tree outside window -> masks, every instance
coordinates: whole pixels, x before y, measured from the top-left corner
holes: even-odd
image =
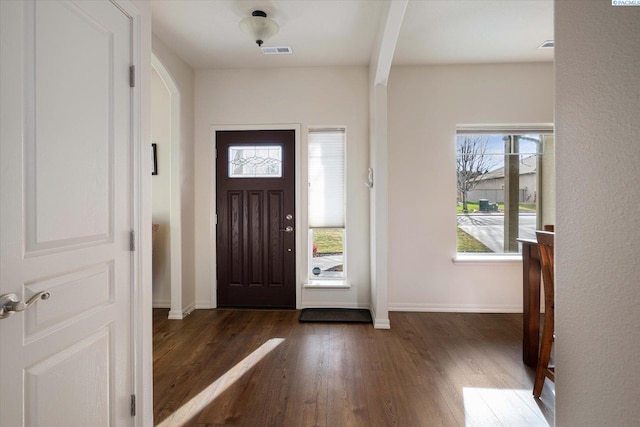
[[[457,252],[517,253],[521,250],[517,238],[535,238],[535,230],[537,226],[537,214],[541,201],[538,193],[539,171],[541,167],[541,157],[544,135],[524,133],[518,134],[508,133],[471,133],[467,132],[458,134],[456,139],[457,211]]]

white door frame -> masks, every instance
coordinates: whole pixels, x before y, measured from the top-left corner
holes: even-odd
[[[131,19],[132,31],[131,63],[135,68],[134,75],[135,85],[132,89],[132,174],[133,180],[132,199],[132,223],[135,239],[135,250],[132,254],[131,327],[132,380],[133,393],[136,397],[136,415],[133,419],[133,425],[137,427],[153,425],[153,376],[151,286],[151,252],[151,152],[150,129],[150,107],[148,98],[150,97],[150,65],[147,59],[151,49],[151,17],[150,4],[147,10],[142,10],[131,0],[110,0]]]
[[[169,92],[170,96],[170,218],[169,223],[170,243],[171,299],[168,319],[183,319],[190,309],[184,307],[183,301],[182,276],[182,229],[181,210],[182,199],[180,182],[181,172],[180,163],[181,156],[180,137],[180,92],[173,78],[160,59],[152,52],[151,59],[152,67],[156,70]]]
[[[216,201],[216,131],[225,131],[274,130],[295,130],[295,206],[296,214],[295,218],[296,256],[296,281],[295,285],[296,295],[296,308],[301,309],[301,283],[300,276],[304,260],[306,259],[306,250],[303,258],[302,242],[302,224],[301,219],[303,213],[301,207],[301,124],[263,124],[261,125],[214,125],[210,127],[210,226],[210,238],[211,294],[210,299],[212,307],[217,307],[217,280],[216,215],[217,210]]]

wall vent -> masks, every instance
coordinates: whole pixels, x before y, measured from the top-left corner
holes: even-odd
[[[550,48],[554,48],[554,40],[548,40],[544,42],[537,48],[541,49]]]
[[[262,46],[264,47],[261,47],[263,53],[266,54],[291,54],[293,50],[289,47],[268,47]]]

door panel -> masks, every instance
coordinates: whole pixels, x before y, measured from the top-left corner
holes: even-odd
[[[44,291],[51,297],[0,320],[0,426],[44,425],[91,426],[130,425],[129,396],[132,391],[130,313],[132,258],[129,248],[132,204],[131,89],[129,85],[129,67],[131,63],[131,21],[111,2],[26,1],[1,3],[2,54],[0,60],[1,115],[0,178],[0,295],[13,294],[23,302]]]
[[[217,167],[217,298],[219,306],[254,307],[295,307],[295,210],[295,132],[284,130],[264,131],[220,131],[216,133]],[[285,231],[288,225],[291,231]]]
[[[248,283],[251,286],[263,286],[264,274],[262,255],[264,250],[264,242],[263,238],[264,234],[264,216],[263,214],[264,208],[262,191],[248,191],[248,222],[247,226],[248,238],[248,244],[247,248],[248,256],[248,267],[247,265]]]
[[[57,353],[27,368],[25,372],[25,399],[27,403],[38,402],[38,404],[27,404],[26,426],[68,425],[89,426],[108,426],[110,418],[108,377],[110,361],[109,356],[109,340],[112,333],[107,327],[73,345],[69,348]],[[81,378],[97,378],[104,380],[104,387],[86,387]],[[74,408],[66,412],[66,416],[61,416],[59,407]],[[52,395],[53,390],[59,390],[58,394]],[[73,380],[60,382],[64,378]]]
[[[78,243],[112,238],[112,211],[113,135],[112,131],[114,99],[112,76],[108,71],[114,69],[113,35],[109,29],[102,26],[89,15],[74,5],[56,2],[47,5],[37,2],[35,9],[35,23],[34,58],[38,68],[32,68],[35,89],[26,99],[27,109],[35,113],[27,115],[27,128],[36,136],[26,140],[26,152],[27,252],[54,247],[59,248]],[[78,54],[83,55],[82,66],[70,67]],[[62,188],[67,190],[63,199],[58,191]],[[91,180],[78,180],[89,175]],[[63,99],[65,108],[59,108]]]
[[[242,251],[243,233],[243,227],[241,219],[243,215],[244,206],[243,201],[243,192],[230,191],[228,196],[229,202],[228,206],[229,210],[228,216],[230,223],[228,228],[229,230],[228,237],[230,244],[228,249],[229,253],[228,260],[229,272],[227,283],[230,286],[242,286],[243,278],[243,261],[244,259]]]
[[[269,228],[268,232],[269,237],[268,242],[269,246],[268,251],[269,260],[268,264],[269,268],[268,273],[268,281],[274,286],[285,286],[285,261],[284,257],[286,249],[284,246],[285,241],[282,238],[282,224],[289,223],[282,217],[285,210],[285,206],[284,202],[285,196],[283,191],[275,191],[273,190],[269,192],[268,220]]]
[[[69,322],[80,321],[87,312],[108,306],[114,297],[114,265],[112,261],[88,267],[66,274],[60,274],[54,277],[35,281],[24,286],[28,295],[33,295],[46,290],[56,297],[51,298],[44,304],[37,304],[23,313],[25,326],[25,342],[30,343],[45,336],[65,328],[65,324]],[[68,304],[71,300],[74,304]]]

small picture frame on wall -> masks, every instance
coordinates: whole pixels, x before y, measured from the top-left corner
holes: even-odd
[[[152,143],[152,175],[158,175],[157,160],[157,145],[156,143]]]

